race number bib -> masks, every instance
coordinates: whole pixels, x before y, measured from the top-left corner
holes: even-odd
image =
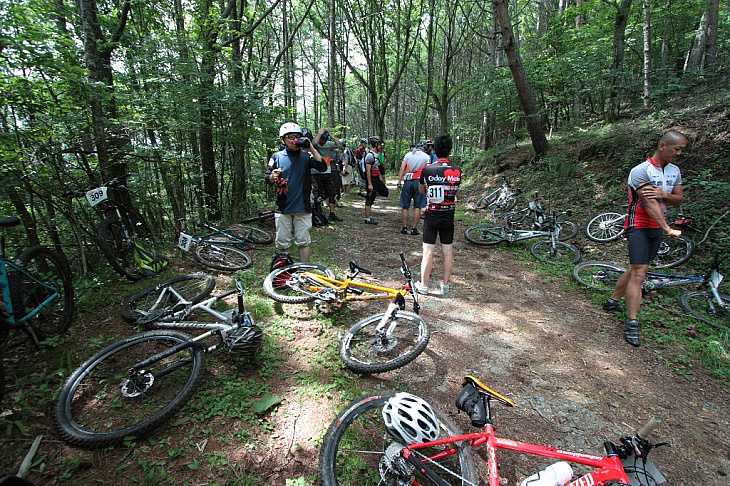
[[[86,193],[86,198],[90,205],[93,207],[102,202],[108,199],[108,189],[105,185],[101,187],[90,190]]]
[[[181,232],[179,236],[178,247],[184,251],[188,252],[190,248],[192,241],[192,236],[186,234]]]
[[[430,185],[427,189],[427,195],[429,203],[438,204],[442,203],[444,200],[444,187],[441,185]]]

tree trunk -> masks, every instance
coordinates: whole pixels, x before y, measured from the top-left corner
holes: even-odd
[[[707,40],[707,11],[705,11],[702,16],[698,27],[696,33],[692,48],[688,53],[683,70],[685,74],[691,74],[696,73],[700,70],[702,61],[705,51]]]
[[[526,118],[526,127],[531,139],[533,147],[538,158],[547,153],[549,147],[543,130],[540,123],[540,119],[526,74],[523,67],[513,36],[511,22],[507,10],[506,0],[493,0],[493,4],[501,25],[501,32],[504,48],[515,83],[519,99]]]
[[[705,56],[705,69],[707,73],[714,73],[716,68],[717,58],[717,38],[719,9],[719,0],[709,0],[707,23],[707,36]]]
[[[609,76],[609,87],[610,91],[608,111],[606,115],[607,121],[611,122],[615,122],[618,118],[620,111],[621,95],[622,91],[623,63],[625,48],[625,33],[632,0],[620,0],[621,3],[613,3],[614,6],[617,10],[613,36],[613,54],[612,63]]]
[[[643,8],[644,10],[644,22],[643,26],[644,42],[644,54],[643,52],[644,62],[643,66],[644,74],[644,107],[648,108],[650,104],[651,86],[651,71],[652,67],[651,56],[651,25],[650,4],[650,0],[644,0]]]

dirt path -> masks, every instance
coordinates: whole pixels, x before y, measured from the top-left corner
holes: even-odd
[[[428,348],[415,362],[399,370],[361,380],[390,389],[402,386],[455,415],[454,402],[463,374],[472,374],[516,403],[515,410],[496,408],[496,431],[503,436],[603,455],[602,441],[614,440],[639,428],[652,414],[662,418],[662,426],[654,439],[670,442],[673,448],[656,449],[651,457],[672,484],[728,485],[730,469],[730,394],[726,388],[696,368],[691,381],[671,372],[664,363],[674,352],[672,344],[658,345],[653,342],[636,349],[623,342],[621,322],[588,302],[581,291],[565,287],[564,280],[538,276],[530,271],[530,263],[517,263],[509,254],[468,244],[463,235],[465,228],[459,223],[455,245],[455,265],[451,298],[430,295],[422,299],[422,315],[434,330]],[[397,286],[400,281],[398,252],[404,250],[415,274],[420,271],[421,236],[400,235],[400,210],[396,207],[398,194],[392,187],[389,199],[379,199],[372,212],[379,226],[363,225],[363,199],[355,195],[345,199],[347,207],[339,210],[346,221],[332,228],[316,229],[316,238],[338,237],[347,248],[335,258],[344,269],[349,258],[373,270],[383,281]],[[501,453],[501,474],[515,485],[537,466],[519,454]],[[334,415],[325,399],[310,414],[311,430],[324,426]],[[438,251],[432,283],[440,282],[440,255]],[[462,430],[470,429],[464,414],[457,418]]]
[[[516,409],[494,408],[498,435],[563,448],[603,454],[602,442],[631,433],[654,414],[664,420],[655,439],[670,442],[673,448],[656,449],[651,457],[672,485],[727,485],[730,468],[730,391],[696,368],[690,381],[670,371],[667,364],[679,354],[671,342],[632,348],[623,342],[621,323],[589,302],[585,293],[564,284],[569,278],[542,277],[531,271],[531,261],[518,263],[510,254],[471,245],[463,238],[465,228],[459,223],[455,245],[455,265],[451,298],[431,295],[422,298],[422,315],[433,329],[427,351],[406,367],[377,376],[359,377],[343,370],[336,378],[340,390],[351,380],[361,388],[408,389],[452,415],[463,432],[471,428],[465,415],[457,415],[453,403],[464,374],[471,374],[515,402]],[[49,409],[32,411],[44,437],[39,453],[44,471],[30,477],[38,484],[68,483],[129,484],[151,473],[148,484],[155,484],[163,472],[171,484],[259,484],[235,481],[253,472],[267,485],[285,485],[287,480],[316,477],[318,448],[325,430],[344,404],[332,387],[333,371],[320,358],[324,350],[331,353],[339,334],[359,319],[381,311],[378,303],[351,305],[348,311],[335,311],[342,328],[323,329],[322,320],[309,319],[313,311],[305,306],[285,306],[271,319],[285,319],[291,334],[276,338],[284,356],[273,372],[266,373],[271,394],[282,398],[280,406],[251,425],[240,425],[224,414],[213,415],[204,423],[187,421],[186,410],[133,448],[119,447],[92,452],[67,446],[54,434]],[[314,229],[313,261],[328,260],[343,270],[351,259],[372,270],[380,283],[397,287],[402,283],[398,253],[403,251],[415,274],[420,273],[421,237],[400,234],[400,209],[396,207],[398,194],[393,187],[389,199],[379,199],[372,212],[379,226],[363,225],[363,199],[356,195],[344,199],[346,207],[337,210],[346,221],[329,227]],[[135,332],[113,311],[94,311],[76,317],[73,333],[81,343],[102,335],[127,335]],[[516,486],[525,477],[549,463],[513,453],[499,453],[502,486]],[[220,354],[209,357],[208,378],[219,372],[233,380],[247,380],[244,376]],[[27,451],[21,439],[15,452],[4,457],[5,471],[15,471]],[[332,256],[320,253],[322,242],[336,240],[338,248]],[[206,379],[200,389],[203,394],[225,393]],[[201,269],[175,261],[174,272],[185,273]],[[38,363],[51,363],[53,350],[40,350]],[[431,282],[438,286],[441,264],[439,252]],[[218,275],[218,290],[226,288],[231,276]],[[255,259],[267,259],[270,253],[262,250]],[[245,434],[232,434],[235,428],[245,428]]]

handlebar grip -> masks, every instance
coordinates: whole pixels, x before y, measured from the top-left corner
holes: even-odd
[[[645,439],[660,425],[661,419],[656,416],[652,416],[649,420],[637,433],[638,436]]]
[[[68,197],[75,196],[76,192],[77,191],[70,191],[61,194],[61,197]]]

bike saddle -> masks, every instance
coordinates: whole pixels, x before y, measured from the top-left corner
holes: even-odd
[[[514,403],[507,398],[492,390],[482,383],[476,378],[467,374],[463,379],[462,383],[462,387],[468,384],[471,384],[482,393],[487,394],[490,399],[495,399],[501,402],[510,407],[514,408]]]
[[[17,216],[13,216],[11,217],[6,217],[0,218],[0,227],[12,227],[17,225],[20,224],[20,220]]]

